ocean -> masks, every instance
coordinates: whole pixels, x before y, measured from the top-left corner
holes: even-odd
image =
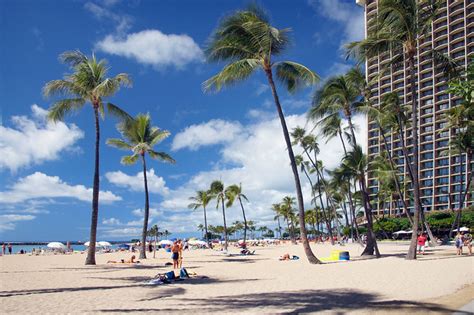
[[[44,245],[16,245],[12,244],[12,253],[14,254],[18,253],[22,250],[26,251],[27,253],[31,253],[33,249],[33,248],[38,249],[42,248],[46,250],[48,246]],[[71,245],[72,249],[76,251],[82,251],[86,250],[87,247],[83,245]],[[113,245],[108,248],[114,249],[117,249],[118,244],[113,244]],[[8,249],[6,249],[7,255],[8,253]]]

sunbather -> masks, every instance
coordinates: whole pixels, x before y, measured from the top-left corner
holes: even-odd
[[[140,261],[135,261],[136,257],[135,255],[131,255],[133,256],[129,259],[131,260],[126,260],[122,259],[119,261],[114,261],[110,260],[106,262],[108,263],[118,263],[127,264],[140,263]]]

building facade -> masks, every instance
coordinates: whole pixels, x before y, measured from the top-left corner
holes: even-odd
[[[444,130],[447,124],[444,114],[448,109],[457,105],[462,101],[447,93],[448,85],[445,73],[433,63],[431,52],[434,49],[453,58],[465,69],[474,56],[474,0],[445,0],[432,23],[432,31],[420,40],[415,64],[416,72],[418,112],[419,174],[421,197],[425,210],[434,210],[457,209],[460,197],[461,183],[465,183],[467,176],[466,170],[474,170],[473,162],[470,168],[465,166],[466,157],[452,152],[446,152],[450,140],[455,134],[456,130]],[[384,95],[395,91],[405,104],[410,104],[411,100],[409,75],[406,63],[397,67],[386,67],[391,57],[390,54],[380,55],[366,61],[366,75],[369,82],[376,82],[371,86],[370,100],[375,106],[379,105]],[[368,173],[368,185],[376,214],[398,214],[403,209],[397,196],[390,197],[386,200],[378,200],[379,183],[373,173]],[[368,157],[370,161],[385,149],[377,124],[368,120]],[[387,137],[389,147],[401,174],[408,179],[407,166],[401,148],[399,134],[393,133]],[[364,7],[365,11],[366,32],[371,20],[377,17],[378,0],[356,0],[356,3]],[[412,148],[411,130],[405,132],[409,153]],[[474,205],[472,190],[466,197],[464,206]],[[413,203],[409,197],[413,193],[406,193],[405,199],[409,204],[409,209],[413,212]],[[464,166],[461,172],[461,158],[463,159]]]

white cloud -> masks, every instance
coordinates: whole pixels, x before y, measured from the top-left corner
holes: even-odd
[[[158,30],[151,29],[129,34],[124,38],[109,35],[96,44],[96,48],[107,53],[133,59],[140,63],[153,66],[157,69],[161,69],[169,66],[173,66],[177,68],[182,68],[186,65],[193,62],[199,62],[203,60],[203,52],[190,36],[184,34],[180,35],[172,34],[165,34]]]
[[[316,12],[323,16],[340,24],[343,29],[342,44],[363,39],[365,35],[364,11],[360,6],[356,5],[355,1],[344,2],[343,0],[309,0],[310,5],[312,5]]]
[[[189,126],[175,136],[172,143],[172,150],[174,151],[187,148],[193,151],[198,149],[203,146],[207,146],[212,145],[233,142],[237,136],[241,135],[244,131],[241,124],[237,122],[231,122],[219,119],[214,119],[204,123]]]
[[[171,190],[168,196],[159,205],[166,215],[165,228],[175,232],[185,232],[196,231],[196,226],[202,222],[202,209],[195,211],[188,211],[189,197],[194,196],[197,190],[207,189],[211,181],[219,179],[228,185],[242,183],[243,190],[251,202],[244,204],[248,219],[270,226],[274,225],[271,204],[280,201],[286,195],[295,195],[294,181],[279,120],[276,116],[272,116],[240,127],[239,131],[233,135],[233,141],[228,141],[219,142],[222,146],[219,159],[215,164],[221,166],[215,169],[200,172],[191,177],[189,181],[175,190]],[[339,139],[335,138],[326,143],[324,139],[319,139],[321,152],[318,158],[322,160],[326,168],[331,169],[340,164],[343,154],[343,150]],[[353,123],[358,125],[357,136],[361,145],[366,148],[366,122],[364,116],[356,116]],[[210,224],[222,224],[221,208],[217,209],[213,200],[207,209],[207,216]],[[289,130],[297,126],[305,126],[307,122],[306,115],[291,115],[286,118]],[[242,220],[240,207],[236,205],[227,211],[227,222]],[[310,186],[304,175],[300,174],[306,204],[309,205]],[[310,130],[312,126],[308,124],[305,129]],[[295,149],[295,154],[301,153],[299,149]],[[318,129],[313,133],[318,135]]]
[[[353,66],[353,65],[337,62],[335,62],[328,70],[327,72],[328,76],[333,76],[342,75],[348,72]]]
[[[100,230],[99,232],[102,236],[103,237],[113,237],[117,238],[124,237],[134,237],[138,238],[141,237],[141,228],[124,228],[120,227],[122,228],[104,229]]]
[[[103,225],[120,225],[121,223],[121,221],[119,219],[115,218],[110,218],[108,219],[104,219],[102,222]]]
[[[149,209],[149,216],[150,218],[154,218],[160,216],[162,216],[164,212],[152,207],[150,208]],[[142,217],[144,216],[144,209],[134,209],[131,213],[135,216]]]
[[[118,14],[113,12],[106,7],[111,7],[119,1],[109,0],[105,0],[103,3],[105,7],[100,6],[92,2],[87,2],[84,4],[84,8],[93,14],[98,20],[105,21],[110,21],[116,24],[116,31],[118,34],[122,34],[128,30],[131,26],[132,20],[130,16]]]
[[[49,176],[40,172],[36,172],[20,179],[6,191],[0,192],[0,203],[6,203],[4,204],[22,202],[32,199],[49,198],[72,198],[84,201],[91,201],[92,197],[92,188],[87,188],[82,185],[69,185],[56,176]],[[121,197],[115,195],[109,191],[100,191],[99,201],[106,203],[121,200]]]
[[[78,150],[73,146],[79,139],[83,138],[84,134],[78,127],[73,124],[66,124],[62,122],[54,123],[46,121],[47,111],[35,104],[31,106],[32,117],[20,116],[13,116],[11,120],[14,127],[10,128],[4,126],[0,126],[0,170],[5,169],[15,171],[20,168],[35,164],[40,164],[46,161],[57,160],[62,152]]]
[[[5,215],[0,215],[0,233],[5,231],[14,230],[17,222],[24,221],[29,221],[35,219],[35,216],[31,215],[25,215],[11,214],[7,214]]]
[[[105,176],[109,182],[120,187],[124,187],[129,189],[132,191],[144,191],[144,183],[143,172],[139,172],[135,175],[130,176],[120,171],[116,171],[114,172],[107,172]],[[150,193],[160,194],[164,196],[168,194],[169,190],[163,177],[155,175],[155,171],[152,167],[151,169],[147,171],[147,175],[148,189]]]

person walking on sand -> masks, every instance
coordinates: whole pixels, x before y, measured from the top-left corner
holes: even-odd
[[[183,252],[183,243],[181,239],[179,239],[178,242],[179,255],[178,256],[178,268],[182,268]]]
[[[472,242],[473,238],[471,234],[469,233],[468,233],[464,235],[464,245],[468,248],[469,254],[470,255],[472,255]]]
[[[6,245],[4,242],[2,245],[2,255],[4,256],[6,252]]]
[[[12,246],[10,242],[8,245],[8,251],[11,256],[12,254]]]
[[[171,247],[172,256],[173,264],[173,268],[176,269],[178,268],[179,250],[179,246],[177,241],[174,241],[172,246]]]
[[[417,246],[418,254],[424,254],[425,252],[425,245],[427,240],[427,236],[426,238],[425,233],[420,233],[417,239]]]
[[[457,233],[456,237],[455,238],[455,244],[457,251],[457,255],[462,255],[463,239],[463,237],[461,233]]]

